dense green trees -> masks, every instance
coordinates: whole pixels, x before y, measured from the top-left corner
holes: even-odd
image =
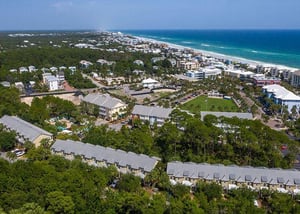
[[[6,131],[1,128],[1,123],[0,126],[0,151],[8,151],[14,148],[16,143],[16,134],[14,132],[10,132]]]

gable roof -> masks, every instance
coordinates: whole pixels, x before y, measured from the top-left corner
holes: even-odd
[[[120,100],[116,98],[109,96],[111,95],[105,94],[89,94],[83,98],[83,101],[93,104],[98,105],[96,106],[104,107],[110,109],[115,108],[119,106],[125,106],[126,104]]]
[[[221,112],[205,111],[201,111],[201,120],[203,120],[206,115],[213,115],[217,117],[223,117],[221,116],[225,117],[230,118],[236,117],[240,119],[246,119],[251,120],[253,119],[253,115],[250,113],[231,112]]]
[[[142,84],[149,84],[158,83],[158,81],[150,78],[146,79],[145,78],[142,82]]]
[[[186,163],[174,161],[175,162],[169,162],[167,166],[167,174],[170,176],[179,177],[202,178],[210,180],[215,179],[219,179],[225,181],[231,180],[235,180],[241,182],[248,182],[265,183],[280,184],[282,183],[287,184],[291,184],[300,185],[300,171],[296,170],[291,170],[260,167],[252,167],[248,166],[240,167],[235,165],[225,166],[221,164],[210,164],[204,163],[198,164],[190,162]]]
[[[165,108],[154,106],[153,106],[135,105],[133,110],[132,113],[134,115],[138,115],[149,116],[161,118],[168,118],[173,109],[171,108]]]
[[[73,153],[76,155],[82,155],[86,158],[94,158],[98,161],[105,161],[111,164],[116,164],[124,167],[129,166],[134,169],[138,169],[142,168],[144,171],[149,172],[153,170],[157,163],[159,159],[154,157],[150,157],[146,155],[142,154],[138,154],[131,152],[126,152],[122,150],[118,150],[107,147],[97,145],[87,144],[78,141],[66,140],[56,140],[56,142],[52,145],[51,150],[58,152],[63,152],[69,154]]]
[[[15,116],[11,116],[5,115],[1,118],[0,119],[0,123],[1,123],[8,128],[13,130],[28,139],[32,142],[41,135],[53,136],[54,135],[34,125]]]

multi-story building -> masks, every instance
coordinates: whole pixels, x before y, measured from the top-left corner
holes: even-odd
[[[126,113],[127,105],[122,101],[107,94],[89,94],[83,98],[82,101],[96,106],[99,107],[99,116],[103,118],[112,121],[110,120],[115,120],[121,117]]]
[[[300,97],[296,95],[292,92],[279,85],[275,85],[277,84],[273,85],[268,85],[263,87],[263,93],[264,93],[270,98],[274,101],[275,104],[280,104],[278,105],[286,106],[288,111],[291,112],[291,110],[295,105],[298,110],[300,109]]]
[[[253,79],[253,84],[256,86],[261,86],[259,87],[267,85],[279,84],[280,86],[281,80],[278,78],[273,77],[257,76],[253,76],[252,81]]]
[[[148,121],[150,124],[151,125],[157,124],[157,126],[162,126],[164,122],[168,119],[172,111],[172,109],[170,108],[165,108],[154,106],[135,105],[133,111],[132,110],[132,115],[133,121],[136,117],[137,118],[143,121]]]
[[[41,140],[46,139],[52,140],[53,136],[52,134],[38,127],[34,126],[34,125],[15,116],[11,116],[5,115],[1,118],[0,119],[0,123],[3,124],[6,129],[10,131],[15,131],[17,135],[17,140],[22,144],[27,141],[29,141],[33,143],[36,147],[40,145]]]
[[[293,72],[291,78],[291,85],[295,87],[299,87],[300,85],[300,70],[296,70],[298,71]]]
[[[41,76],[43,76],[43,82],[49,89],[49,91],[54,91],[59,89],[59,79],[51,74],[52,73],[45,73]]]
[[[59,155],[65,157],[66,159],[73,160],[76,156],[80,156],[82,159],[82,161],[90,165],[101,167],[115,166],[120,173],[131,173],[142,178],[143,178],[154,169],[156,165],[160,159],[155,157],[150,157],[146,155],[142,154],[138,154],[131,152],[127,152],[97,145],[87,144],[81,142],[69,140],[56,140],[56,142],[52,145],[51,150],[53,154]]]
[[[174,161],[175,162],[169,162],[167,166],[167,173],[172,184],[180,183],[189,186],[196,185],[197,181],[202,181],[210,183],[213,182],[220,184],[225,189],[235,189],[241,187],[247,187],[253,190],[267,189],[284,193],[300,193],[300,171],[296,170],[272,169],[273,168],[243,166],[241,167],[234,165],[225,166],[221,164],[215,164],[215,165],[204,163],[200,164],[192,163],[186,163]]]

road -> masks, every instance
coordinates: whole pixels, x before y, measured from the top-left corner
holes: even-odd
[[[93,78],[81,72],[82,76],[85,78],[86,78],[90,79],[93,83],[94,84],[99,88],[103,88],[106,87],[106,86],[93,79]]]

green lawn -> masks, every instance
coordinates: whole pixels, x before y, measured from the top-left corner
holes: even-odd
[[[195,114],[199,114],[200,111],[212,111],[231,112],[238,112],[239,110],[238,108],[232,100],[227,100],[220,98],[209,98],[206,96],[200,96],[182,105],[181,108],[182,109],[190,111],[190,112]]]

